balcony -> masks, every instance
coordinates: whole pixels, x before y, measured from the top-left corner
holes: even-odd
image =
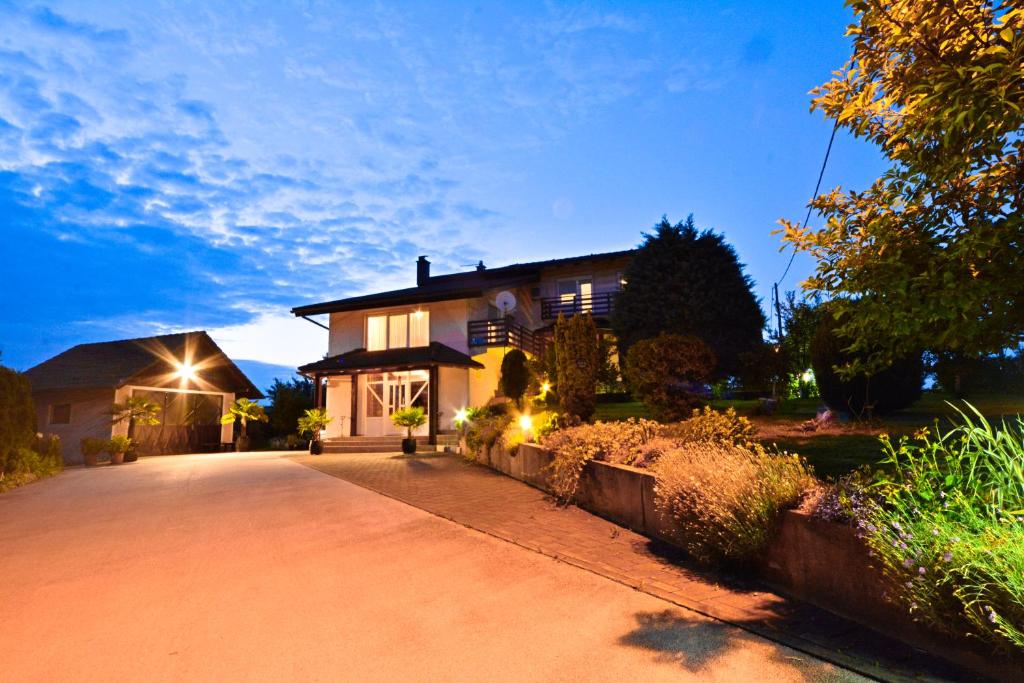
[[[499,346],[516,348],[533,355],[540,355],[544,348],[544,339],[532,331],[514,322],[510,318],[500,319],[469,321],[468,326],[468,343],[469,347],[490,346]]]
[[[541,316],[543,320],[555,320],[560,314],[569,317],[578,313],[588,313],[596,318],[607,318],[612,311],[619,291],[610,291],[584,295],[568,296],[557,298],[546,298],[541,300]]]

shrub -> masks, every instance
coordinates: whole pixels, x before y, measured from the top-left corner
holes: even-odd
[[[842,377],[836,370],[854,361],[856,357],[843,350],[847,343],[836,335],[836,320],[830,315],[826,315],[811,343],[811,358],[814,375],[821,398],[831,410],[861,416],[882,415],[897,411],[910,405],[920,398],[923,379],[923,366],[921,354],[898,361],[888,368],[869,377],[861,374],[849,377]]]
[[[86,437],[80,440],[80,444],[81,452],[85,455],[99,455],[106,451],[108,440],[92,437]]]
[[[552,490],[556,497],[566,502],[574,498],[582,471],[587,462],[593,459],[624,464],[632,464],[646,455],[644,445],[660,436],[660,425],[654,421],[631,419],[623,422],[584,424],[555,431],[543,439],[542,445],[552,451],[554,458],[550,465]]]
[[[626,357],[625,375],[633,394],[643,402],[659,420],[668,421],[681,419],[687,416],[699,401],[697,390],[709,380],[716,361],[714,354],[706,344],[696,337],[664,333],[655,338],[642,340],[630,347]]]
[[[112,455],[116,453],[124,453],[128,451],[132,443],[132,439],[126,436],[119,435],[113,437],[108,441],[106,443],[106,452]]]
[[[502,395],[514,401],[517,406],[522,407],[522,398],[530,384],[531,374],[527,363],[528,359],[525,353],[518,349],[511,349],[505,356],[502,361],[500,373],[499,385]]]
[[[6,367],[0,366],[0,479],[19,456],[17,454],[23,449],[30,449],[36,434],[36,414],[29,381],[24,375]]]
[[[311,408],[304,411],[303,415],[298,418],[296,422],[298,433],[299,435],[309,434],[312,441],[319,441],[321,431],[325,429],[334,419],[327,414],[326,408]],[[405,411],[399,411],[392,415],[393,422],[396,416]],[[419,409],[421,417],[423,413],[422,409]]]
[[[664,454],[654,466],[656,507],[675,521],[679,541],[695,559],[703,562],[740,564],[752,561],[760,555],[771,539],[781,512],[797,503],[813,480],[799,456],[769,452],[758,446],[751,448],[703,443],[692,443]]]
[[[46,475],[57,473],[63,469],[63,458],[61,441],[58,436],[51,434],[38,434],[36,437],[33,449],[40,456]]]
[[[970,634],[984,639],[1000,647],[1024,649],[1024,441],[1024,421],[1019,416],[1013,425],[992,426],[974,409],[972,415],[961,413],[961,424],[944,434],[935,429],[893,442],[884,437],[885,461],[893,473],[879,482],[883,502],[870,506],[859,522],[862,531],[890,585],[890,595],[903,604],[914,617],[935,628],[955,635]]]
[[[512,416],[508,414],[504,407],[494,406],[470,408],[467,412],[465,431],[465,439],[469,455],[473,459],[479,458],[484,451],[488,452],[496,444],[512,421]]]
[[[724,412],[718,412],[706,405],[703,410],[695,409],[690,418],[676,424],[666,426],[664,434],[680,443],[705,442],[721,445],[752,447],[757,443],[757,429],[747,418],[737,415],[736,411],[730,407]]]
[[[557,389],[559,401],[564,412],[577,417],[582,420],[588,420],[593,414],[596,407],[596,390],[598,373],[600,369],[599,345],[596,325],[590,315],[583,314],[567,319],[560,314],[555,326],[555,358],[557,369]]]

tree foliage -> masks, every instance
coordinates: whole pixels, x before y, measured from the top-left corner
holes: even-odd
[[[879,145],[891,166],[866,191],[844,193],[837,188],[811,201],[826,221],[819,229],[782,220],[784,241],[818,259],[817,270],[804,287],[834,300],[843,332],[857,354],[847,373],[871,371],[922,348],[971,354],[1016,347],[1024,332],[1024,279],[1020,278],[1024,232],[1022,199],[1024,183],[1024,10],[1016,1],[848,0],[857,18],[847,31],[853,38],[853,55],[828,83],[815,90],[812,106],[855,135]]]
[[[700,401],[698,391],[701,385],[710,379],[716,360],[714,354],[707,344],[697,337],[663,333],[654,338],[642,340],[631,346],[626,359],[626,378],[633,394],[643,402],[657,419],[667,421],[685,419]]]
[[[811,360],[821,398],[832,411],[851,414],[857,417],[868,417],[887,414],[909,406],[921,396],[923,373],[922,355],[920,351],[895,360],[887,367],[869,375],[861,373],[850,375],[839,374],[838,369],[851,366],[858,359],[856,355],[846,350],[850,344],[841,337],[836,320],[826,313],[811,345]]]
[[[596,387],[600,361],[597,327],[589,314],[577,314],[568,319],[560,314],[555,327],[555,357],[557,369],[557,391],[561,407],[565,413],[586,421],[592,416],[596,407]]]
[[[525,353],[517,348],[508,351],[502,361],[500,372],[499,386],[502,395],[513,400],[521,408],[522,398],[526,392],[530,382],[531,374],[528,364],[528,359]]]
[[[267,410],[269,424],[274,434],[283,436],[294,433],[299,419],[310,409],[314,408],[314,386],[313,382],[302,377],[297,377],[285,382],[275,378],[273,385],[266,390],[269,403]]]
[[[248,422],[267,422],[268,418],[264,409],[261,405],[247,398],[242,397],[235,400],[226,413],[221,418],[221,424],[232,424],[239,420],[241,427],[241,434],[243,437],[247,436]]]
[[[0,479],[2,479],[9,463],[17,459],[19,452],[31,449],[36,433],[36,412],[29,381],[23,374],[9,368],[0,366]]]
[[[644,239],[625,273],[626,284],[617,301],[612,320],[621,353],[628,353],[628,348],[641,340],[655,337],[662,332],[696,336],[702,339],[714,350],[718,364],[714,371],[716,378],[739,374],[741,367],[740,354],[754,350],[761,342],[765,320],[758,302],[752,291],[752,281],[745,273],[733,247],[726,243],[723,236],[708,230],[700,231],[695,227],[692,216],[674,226],[664,217]]]

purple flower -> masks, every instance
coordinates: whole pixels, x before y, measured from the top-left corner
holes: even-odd
[[[952,558],[952,554],[950,551],[946,551],[943,555],[943,559],[946,563],[951,562]]]
[[[912,558],[908,558],[903,561],[903,565],[906,569],[907,568],[911,567],[913,564],[913,560]]]
[[[918,569],[918,574],[922,576],[926,574],[926,568],[922,566],[921,565]]]

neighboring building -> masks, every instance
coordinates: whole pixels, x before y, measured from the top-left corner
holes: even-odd
[[[315,380],[318,401],[333,418],[325,437],[400,435],[388,416],[406,406],[423,406],[430,418],[418,434],[436,442],[437,435],[453,431],[457,410],[485,404],[496,395],[502,358],[507,349],[519,348],[531,355],[541,352],[559,315],[589,312],[604,330],[634,251],[628,250],[488,269],[481,263],[474,271],[431,277],[430,264],[422,255],[417,263],[417,287],[297,307],[292,314],[303,317],[329,313],[329,346],[326,358],[300,367],[299,372]]]
[[[131,396],[144,396],[161,405],[159,426],[131,425],[131,435],[141,455],[213,451],[232,440],[232,425],[220,425],[220,417],[237,397],[261,398],[262,394],[204,331],[199,331],[134,339],[78,345],[24,372],[32,384],[39,431],[58,435],[62,440],[65,462],[81,463],[80,442],[85,437],[108,439],[112,436],[128,434],[129,424],[112,424],[112,406]]]

